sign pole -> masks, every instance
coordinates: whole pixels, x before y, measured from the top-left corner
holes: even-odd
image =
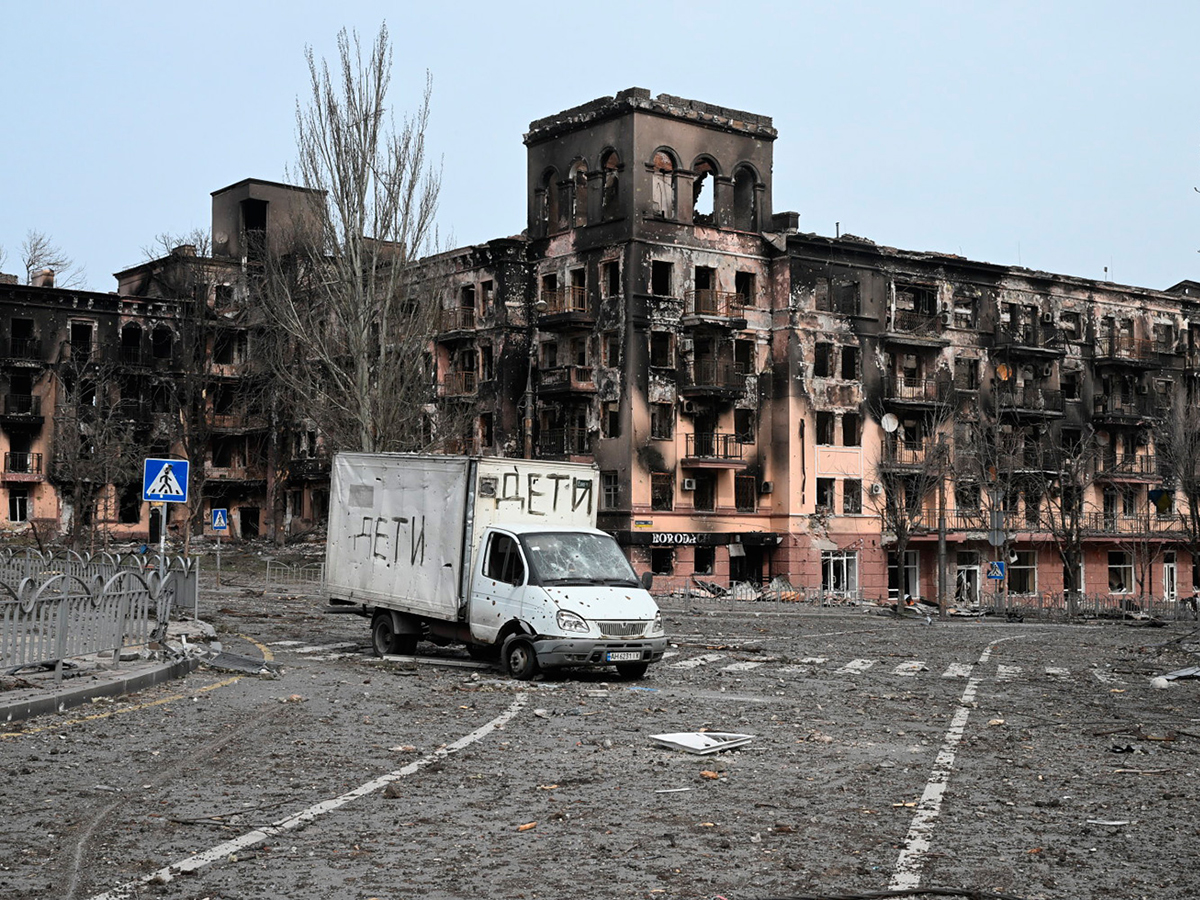
[[[216,535],[217,541],[217,547],[216,558],[217,562],[216,577],[216,585],[219,589],[221,586],[221,533],[219,530]]]

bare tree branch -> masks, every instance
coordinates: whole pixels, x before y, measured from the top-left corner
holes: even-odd
[[[54,271],[56,287],[81,288],[86,286],[86,274],[83,268],[79,266],[55,243],[51,237],[36,229],[30,229],[21,244],[21,260],[25,270],[27,285],[32,283],[34,275],[48,268]]]

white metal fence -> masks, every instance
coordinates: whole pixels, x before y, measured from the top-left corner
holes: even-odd
[[[324,563],[299,564],[291,565],[273,560],[267,560],[267,591],[273,591],[298,589],[310,591],[320,590],[324,576]]]
[[[163,637],[172,609],[195,606],[199,574],[194,559],[124,556],[109,554],[56,556],[35,551],[0,551],[0,670],[14,672],[31,665],[55,665],[59,672],[64,659],[112,650],[115,663],[121,649],[146,646],[156,636]]]

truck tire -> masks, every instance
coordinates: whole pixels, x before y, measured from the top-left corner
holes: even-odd
[[[399,655],[412,655],[415,651],[418,640],[417,634],[401,633],[395,632],[391,614],[381,613],[376,615],[372,623],[372,648],[375,655],[380,658],[386,654]]]
[[[617,664],[616,668],[620,677],[624,680],[629,681],[641,680],[646,674],[649,664],[645,662],[638,662],[636,663],[627,663]]]
[[[504,650],[504,666],[510,677],[519,680],[531,680],[539,671],[536,652],[532,642],[525,638],[515,638],[506,643]]]

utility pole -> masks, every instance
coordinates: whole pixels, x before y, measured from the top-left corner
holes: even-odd
[[[947,534],[945,480],[945,435],[939,434],[938,439],[939,468],[938,491],[938,545],[937,549],[938,569],[938,606],[940,619],[947,619]]]

